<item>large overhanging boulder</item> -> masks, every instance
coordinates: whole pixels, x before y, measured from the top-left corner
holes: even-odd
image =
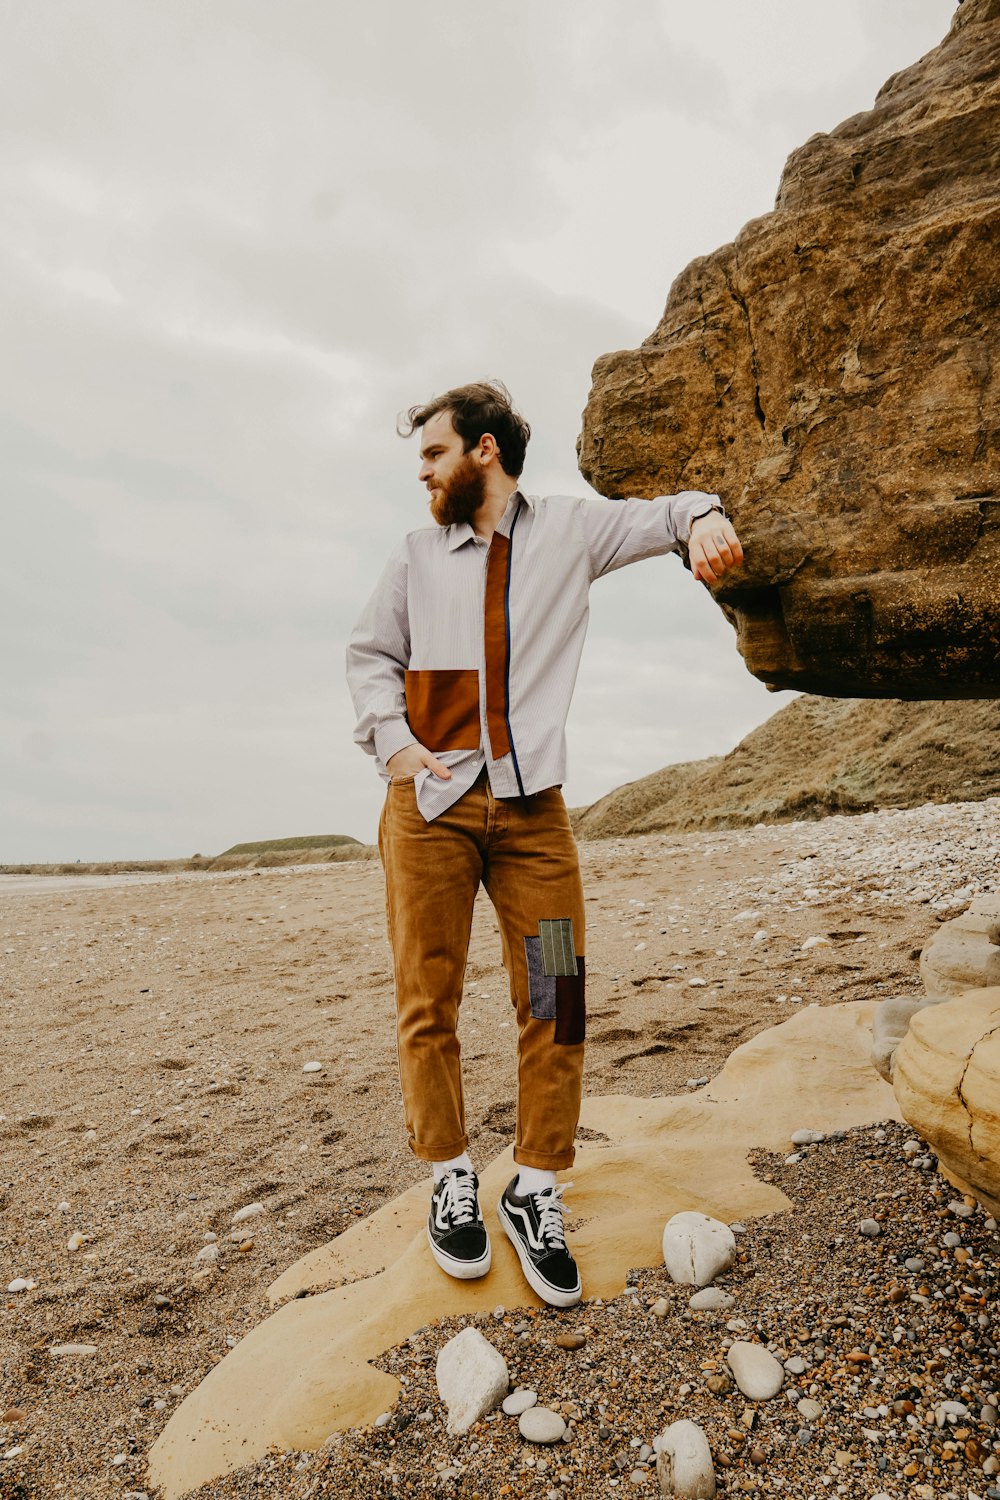
[[[833,695],[908,698],[1000,697],[1000,159],[1000,0],[964,0],[942,45],[885,84],[872,109],[807,142],[787,162],[773,212],[748,224],[732,243],[691,264],[675,281],[660,325],[638,350],[609,354],[597,362],[579,446],[581,470],[602,494],[647,496],[687,488],[720,492],[745,543],[746,565],[715,588],[750,671],[771,685]]]

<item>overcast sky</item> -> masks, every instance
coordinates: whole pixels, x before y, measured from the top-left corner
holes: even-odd
[[[588,493],[574,455],[594,358],[637,343],[654,328],[675,274],[771,207],[785,156],[811,135],[870,105],[885,78],[938,43],[951,23],[955,0],[508,0],[502,5],[391,0],[3,0],[0,4],[0,451],[3,515],[0,579],[4,658],[0,721],[0,862],[212,854],[237,841],[326,831],[372,840],[384,787],[352,737],[354,716],[343,678],[344,643],[389,551],[403,531],[429,523],[415,445],[395,437],[396,413],[452,384],[499,375],[535,428],[523,482],[531,492]],[[673,557],[625,569],[594,586],[590,633],[569,726],[568,802],[581,804],[665,764],[726,751],[781,704],[745,671],[726,621]]]

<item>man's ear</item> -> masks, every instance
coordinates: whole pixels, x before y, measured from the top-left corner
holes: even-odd
[[[484,463],[488,463],[491,459],[496,458],[499,462],[500,456],[500,451],[495,439],[492,434],[487,433],[482,435],[478,447],[481,458]]]

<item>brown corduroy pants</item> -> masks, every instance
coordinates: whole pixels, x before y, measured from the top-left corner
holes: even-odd
[[[385,873],[387,923],[394,960],[399,1068],[406,1125],[412,1150],[421,1160],[444,1161],[462,1153],[468,1146],[457,1027],[475,899],[482,883],[496,911],[518,1028],[518,1083],[514,1158],[521,1165],[558,1170],[572,1165],[581,1096],[584,1052],[584,903],[577,850],[561,790],[556,786],[524,798],[496,799],[484,770],[472,788],[429,824],[418,810],[413,777],[391,780],[379,823],[379,849]]]

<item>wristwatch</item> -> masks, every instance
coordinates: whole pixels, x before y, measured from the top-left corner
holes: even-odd
[[[727,515],[723,506],[720,502],[706,505],[699,511],[691,516],[689,520],[689,528],[688,537],[693,526],[696,521],[714,512],[719,514],[725,519]]]

